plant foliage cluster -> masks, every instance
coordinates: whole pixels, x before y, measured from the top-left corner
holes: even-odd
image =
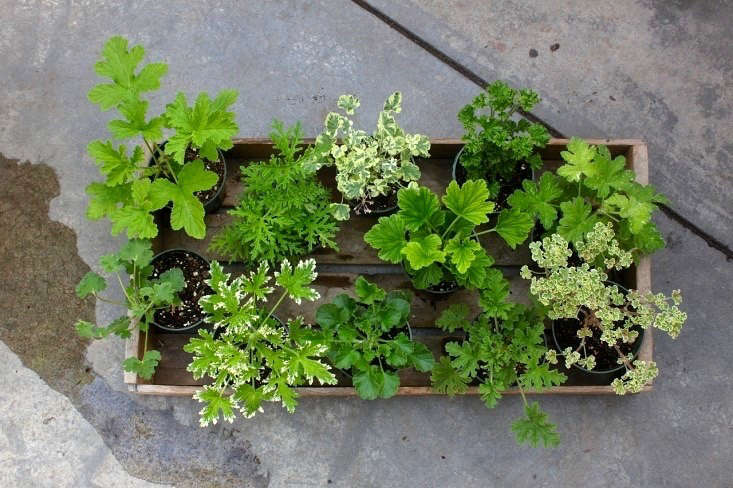
[[[244,190],[236,207],[228,212],[234,219],[215,236],[210,249],[249,265],[265,261],[274,266],[285,258],[296,258],[307,254],[319,247],[338,249],[334,239],[338,229],[338,223],[330,212],[330,192],[318,180],[314,172],[303,163],[311,158],[312,148],[302,151],[302,131],[299,124],[285,130],[281,121],[274,121],[270,136],[278,153],[269,160],[241,167]]]

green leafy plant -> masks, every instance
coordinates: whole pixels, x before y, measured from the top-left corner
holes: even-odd
[[[514,120],[513,117],[518,110],[530,111],[540,100],[536,92],[528,89],[517,90],[502,81],[495,81],[459,111],[458,118],[464,127],[465,133],[463,137],[465,146],[459,160],[466,172],[469,179],[485,179],[490,183],[489,188],[492,198],[496,198],[499,193],[501,181],[511,181],[520,169],[520,165],[525,163],[535,170],[539,169],[543,163],[535,149],[543,147],[549,140],[549,133],[543,125],[536,123],[531,123],[524,119]]]
[[[336,181],[338,190],[342,193],[342,202],[331,204],[332,211],[338,220],[348,220],[350,211],[346,200],[352,203],[357,214],[370,212],[369,205],[375,197],[391,195],[400,187],[420,178],[420,170],[413,160],[417,156],[429,157],[430,141],[425,135],[407,134],[396,122],[395,115],[401,112],[402,94],[396,91],[388,97],[378,118],[376,130],[371,134],[353,127],[353,121],[346,116],[333,112],[329,113],[325,120],[325,131],[316,138],[311,166],[316,170],[324,165],[335,165],[337,170]],[[348,115],[352,115],[361,102],[354,95],[342,95],[336,104]]]
[[[302,163],[310,157],[310,149],[301,152],[302,131],[299,123],[286,130],[281,121],[274,121],[270,136],[279,154],[271,156],[271,160],[242,167],[242,180],[245,188],[236,207],[228,212],[235,220],[223,228],[212,240],[211,249],[237,260],[250,264],[266,261],[272,265],[286,258],[296,258],[307,254],[317,247],[337,248],[334,238],[339,226],[329,209],[330,193],[317,179],[315,174]]]
[[[196,193],[211,189],[218,182],[218,174],[206,169],[205,161],[214,162],[220,159],[219,151],[232,148],[232,138],[238,131],[233,112],[226,110],[236,101],[237,91],[224,90],[212,101],[206,92],[199,94],[193,106],[189,106],[184,93],[179,93],[163,114],[147,118],[148,101],[142,99],[142,94],[160,88],[160,78],[168,72],[165,63],[150,63],[137,70],[145,55],[144,47],[137,45],[129,48],[127,39],[116,36],[106,42],[102,51],[102,59],[94,65],[96,73],[111,82],[98,84],[89,91],[88,98],[104,111],[115,108],[123,118],[109,121],[108,129],[116,139],[124,140],[136,138],[142,142],[129,151],[125,144],[116,145],[112,140],[95,140],[88,145],[88,152],[105,177],[105,181],[91,183],[86,190],[90,198],[87,216],[94,221],[107,216],[112,223],[112,234],[126,231],[129,238],[153,238],[159,233],[152,213],[172,203],[170,223],[174,230],[182,229],[193,238],[205,237],[204,208]],[[167,131],[171,133],[165,146],[158,143]]]
[[[441,200],[427,187],[420,187],[413,183],[398,192],[399,212],[388,217],[382,217],[364,236],[365,241],[379,251],[379,258],[394,264],[403,263],[416,288],[423,289],[445,282],[455,281],[458,285],[468,288],[477,288],[482,286],[488,269],[494,262],[478,242],[478,235],[496,231],[512,248],[526,239],[533,224],[531,216],[510,208],[501,211],[495,227],[477,232],[476,227],[489,221],[489,215],[494,211],[494,203],[488,200],[489,194],[485,180],[468,180],[461,186],[452,180]]]
[[[100,266],[105,272],[114,274],[127,300],[123,303],[98,295],[108,287],[105,278],[93,271],[88,272],[81,280],[76,289],[77,296],[81,298],[93,297],[105,302],[125,307],[127,313],[116,319],[106,326],[100,326],[80,319],[75,325],[78,334],[85,339],[102,339],[111,335],[116,335],[122,338],[129,338],[136,328],[145,335],[142,359],[131,357],[124,360],[123,366],[126,371],[135,373],[145,379],[151,379],[161,356],[159,351],[148,348],[148,333],[156,310],[177,306],[181,303],[178,294],[186,286],[183,272],[177,267],[164,272],[156,279],[151,279],[153,254],[150,242],[145,240],[131,240],[123,246],[118,253],[103,256],[100,260]],[[124,271],[129,277],[128,286],[124,285],[120,273]]]
[[[326,346],[318,341],[318,336],[303,324],[303,317],[290,318],[285,326],[274,318],[274,313],[286,297],[298,304],[303,300],[313,301],[319,298],[319,293],[310,286],[316,277],[315,260],[300,261],[294,268],[286,259],[281,263],[279,271],[274,272],[275,283],[282,291],[274,304],[265,302],[276,289],[270,285],[269,266],[263,262],[255,272],[232,279],[215,260],[211,263],[209,285],[215,293],[201,298],[199,302],[206,315],[205,321],[213,326],[213,331],[200,329],[197,337],[193,338],[183,348],[194,356],[187,368],[198,379],[207,376],[213,381],[195,393],[194,398],[205,404],[199,414],[202,427],[216,422],[221,417],[230,422],[234,420],[234,411],[238,410],[247,418],[254,416],[266,401],[280,401],[291,414],[297,405],[298,393],[293,387],[318,381],[322,384],[335,384],[336,378],[321,358],[325,355]]]
[[[565,375],[550,368],[548,362],[544,360],[547,349],[544,342],[544,329],[543,316],[539,310],[507,301],[510,286],[498,269],[490,269],[484,286],[479,292],[479,301],[482,311],[473,321],[469,316],[470,310],[467,304],[461,303],[452,305],[441,314],[436,325],[448,333],[454,333],[459,330],[465,332],[465,338],[445,343],[446,354],[433,369],[431,380],[434,390],[452,396],[466,392],[471,382],[477,383],[479,395],[489,409],[495,407],[505,391],[515,385],[519,389],[524,405],[525,417],[514,422],[512,428],[519,443],[527,443],[536,448],[540,443],[545,447],[555,447],[560,441],[554,425],[548,421],[537,402],[529,403],[525,397],[525,391],[539,392],[548,387],[560,385],[567,379]]]
[[[664,240],[651,218],[658,205],[669,203],[665,197],[657,193],[652,185],[643,185],[635,181],[635,173],[627,169],[624,156],[613,157],[605,145],[594,146],[579,138],[572,138],[561,155],[565,163],[557,169],[557,175],[547,172],[542,174],[538,182],[524,180],[523,189],[515,191],[508,199],[512,207],[534,216],[549,234],[557,233],[573,244],[581,241],[587,232],[591,231],[597,222],[612,223],[616,237],[624,249],[630,250],[634,258],[649,254],[664,247]]]
[[[344,294],[337,296],[331,303],[322,305],[317,310],[316,319],[328,348],[328,355],[335,367],[352,374],[353,384],[359,396],[364,399],[388,398],[395,395],[399,386],[398,369],[412,367],[420,371],[430,371],[434,364],[433,355],[424,344],[411,340],[408,322],[412,295],[404,291],[393,291],[387,292],[360,276],[355,283],[356,299]]]
[[[617,394],[636,393],[658,375],[658,369],[654,362],[635,359],[632,353],[623,354],[622,345],[632,345],[639,337],[639,330],[653,327],[666,332],[673,338],[677,337],[687,317],[679,308],[681,297],[679,290],[675,290],[670,297],[660,294],[630,290],[626,293],[616,285],[608,282],[608,271],[628,268],[632,261],[631,254],[623,249],[615,238],[612,224],[597,222],[591,231],[575,244],[582,263],[577,266],[568,265],[568,258],[573,254],[566,239],[556,233],[530,245],[533,261],[544,270],[536,273],[525,266],[521,269],[522,278],[531,280],[530,291],[547,309],[547,316],[552,319],[577,319],[579,344],[576,348],[568,347],[559,353],[553,349],[547,352],[547,360],[557,364],[557,356],[564,356],[566,367],[577,364],[588,370],[595,369],[596,357],[584,346],[590,338],[597,337],[606,348],[618,354],[618,365],[625,365],[625,374],[611,383]]]

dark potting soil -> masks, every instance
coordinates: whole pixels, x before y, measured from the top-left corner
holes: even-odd
[[[587,354],[595,356],[596,364],[594,371],[601,371],[615,369],[620,365],[617,362],[619,356],[615,348],[609,346],[600,340],[601,332],[597,327],[589,327],[594,335],[586,338],[585,349]],[[572,347],[574,351],[581,344],[581,339],[577,337],[577,331],[579,330],[581,321],[577,319],[560,319],[554,321],[554,332],[557,343],[561,350],[567,347]],[[623,355],[627,355],[633,350],[633,346],[641,339],[641,335],[634,344],[630,344],[619,342],[617,344]],[[584,318],[586,311],[581,309],[579,316],[581,320]]]
[[[497,196],[490,199],[496,203],[495,213],[505,208],[508,197],[516,190],[522,188],[522,181],[532,178],[532,171],[527,163],[523,162],[519,166],[518,171],[514,173],[512,177],[508,179],[501,177],[498,178],[499,186],[499,192]],[[465,169],[459,162],[456,167],[456,181],[461,185],[467,181],[467,173]],[[487,175],[485,178],[487,182],[491,181]]]
[[[459,288],[457,283],[454,281],[443,281],[438,284],[430,286],[426,289],[430,292],[437,293],[448,293],[456,291]]]
[[[170,269],[179,268],[183,272],[186,284],[185,288],[179,294],[181,305],[157,310],[154,315],[154,320],[158,325],[172,329],[183,329],[193,326],[203,318],[204,314],[197,301],[202,297],[214,292],[204,281],[210,278],[208,263],[200,257],[186,251],[172,251],[158,257],[152,262],[153,270],[151,278],[156,279],[164,272]]]
[[[398,200],[396,191],[395,191],[387,195],[381,195],[367,200],[363,203],[351,203],[350,206],[358,215],[368,215],[376,213],[382,213],[389,210],[394,209],[397,205]]]
[[[211,189],[200,191],[194,193],[201,203],[205,204],[209,202],[224,184],[225,168],[225,164],[223,160],[211,161],[201,158],[204,164],[205,169],[216,173],[218,177],[218,181]],[[184,158],[185,164],[194,161],[200,157],[197,149],[190,147],[186,151]],[[164,143],[160,145],[160,150],[162,151],[166,144]]]

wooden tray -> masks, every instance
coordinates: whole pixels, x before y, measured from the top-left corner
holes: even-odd
[[[337,237],[339,251],[322,251],[311,255],[317,260],[319,275],[315,285],[321,295],[320,301],[300,305],[284,302],[277,311],[281,318],[300,313],[312,324],[317,307],[341,293],[352,293],[355,278],[361,275],[387,289],[413,288],[399,266],[389,265],[379,260],[374,250],[363,241],[363,235],[376,221],[376,217],[352,216],[351,220],[343,226]],[[273,151],[270,139],[237,139],[227,155],[228,175],[223,194],[223,205],[216,213],[206,216],[207,236],[204,240],[191,239],[182,232],[163,228],[154,242],[156,252],[170,248],[186,248],[197,252],[210,259],[222,258],[206,250],[211,238],[219,228],[230,220],[227,210],[236,204],[241,188],[239,167],[247,162],[267,159]],[[166,334],[151,328],[148,344],[150,348],[160,350],[162,358],[152,380],[145,380],[132,373],[124,372],[124,380],[130,390],[140,394],[172,396],[190,396],[204,384],[203,380],[194,380],[186,368],[192,357],[181,349],[191,336],[186,334]],[[478,311],[475,292],[463,290],[442,299],[415,290],[410,320],[414,338],[428,345],[436,357],[440,357],[443,341],[450,336],[433,326],[442,311],[452,303],[467,302]],[[431,158],[418,161],[422,172],[420,183],[440,194],[451,179],[451,164],[463,143],[458,139],[432,139]],[[500,239],[492,238],[482,242],[510,281],[512,300],[528,302],[528,282],[519,277],[519,268],[530,261],[527,244],[512,251]],[[648,183],[648,161],[646,144],[638,140],[588,140],[593,144],[606,144],[614,156],[624,154],[629,168],[634,170],[640,183]],[[592,383],[593,378],[572,369],[563,371],[569,376],[564,385],[547,389],[541,394],[613,394],[610,385]],[[401,372],[398,395],[433,395],[428,374],[409,369]],[[624,277],[624,284],[642,291],[651,290],[650,258],[643,258],[637,266],[631,268]],[[300,396],[348,396],[357,394],[346,377],[341,377],[338,386],[297,387]],[[541,152],[546,169],[553,169],[561,162],[560,151],[564,150],[568,139],[552,139]],[[138,332],[126,341],[126,356],[143,357],[143,342]],[[653,342],[651,330],[646,330],[638,359],[652,361]],[[325,169],[320,176],[327,186],[333,187],[333,170]],[[235,263],[228,266],[231,273],[243,272],[243,267]],[[477,387],[470,387],[467,394],[477,394]],[[508,390],[505,394],[518,394],[517,388]],[[644,391],[652,389],[650,384]]]

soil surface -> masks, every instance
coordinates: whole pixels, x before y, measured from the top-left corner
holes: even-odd
[[[591,327],[594,336],[586,338],[585,347],[587,354],[595,356],[596,362],[596,366],[593,371],[599,371],[610,370],[619,367],[617,361],[619,356],[615,348],[610,347],[604,342],[600,342],[601,332],[598,328]],[[580,327],[580,321],[577,319],[561,319],[554,321],[554,332],[557,343],[561,350],[567,347],[571,347],[575,349],[580,345],[581,341],[576,334]],[[620,342],[616,344],[625,356],[632,351],[634,346],[642,339],[640,335],[634,345]],[[586,311],[581,309],[579,316],[581,320],[584,318]]]
[[[526,179],[532,179],[532,171],[527,163],[523,162],[519,165],[519,171],[516,172],[511,179],[506,179],[502,177],[498,177],[499,187],[499,195],[491,199],[496,203],[495,212],[502,210],[507,206],[507,199],[514,191],[522,187],[522,182]],[[467,173],[465,169],[459,162],[456,168],[456,181],[461,185],[467,181]],[[485,179],[489,181],[488,175]]]
[[[182,269],[187,286],[179,294],[182,303],[175,307],[159,309],[154,313],[154,320],[156,324],[170,329],[187,329],[197,324],[205,316],[197,301],[202,297],[214,292],[204,281],[210,278],[208,263],[198,255],[184,251],[172,251],[157,257],[153,262],[153,271],[151,275],[151,279],[157,278],[166,271],[175,268]]]
[[[205,169],[214,172],[218,175],[218,181],[211,189],[200,191],[194,193],[201,203],[205,204],[212,200],[215,195],[224,184],[225,168],[225,162],[221,160],[211,161],[201,158],[204,164]],[[189,147],[186,151],[184,159],[186,163],[194,161],[200,158],[198,150],[194,148]],[[165,142],[159,146],[161,150],[165,147]]]
[[[458,284],[454,281],[443,281],[437,285],[433,285],[424,290],[430,293],[441,293],[439,294],[447,293],[451,293],[455,291],[459,288]]]

